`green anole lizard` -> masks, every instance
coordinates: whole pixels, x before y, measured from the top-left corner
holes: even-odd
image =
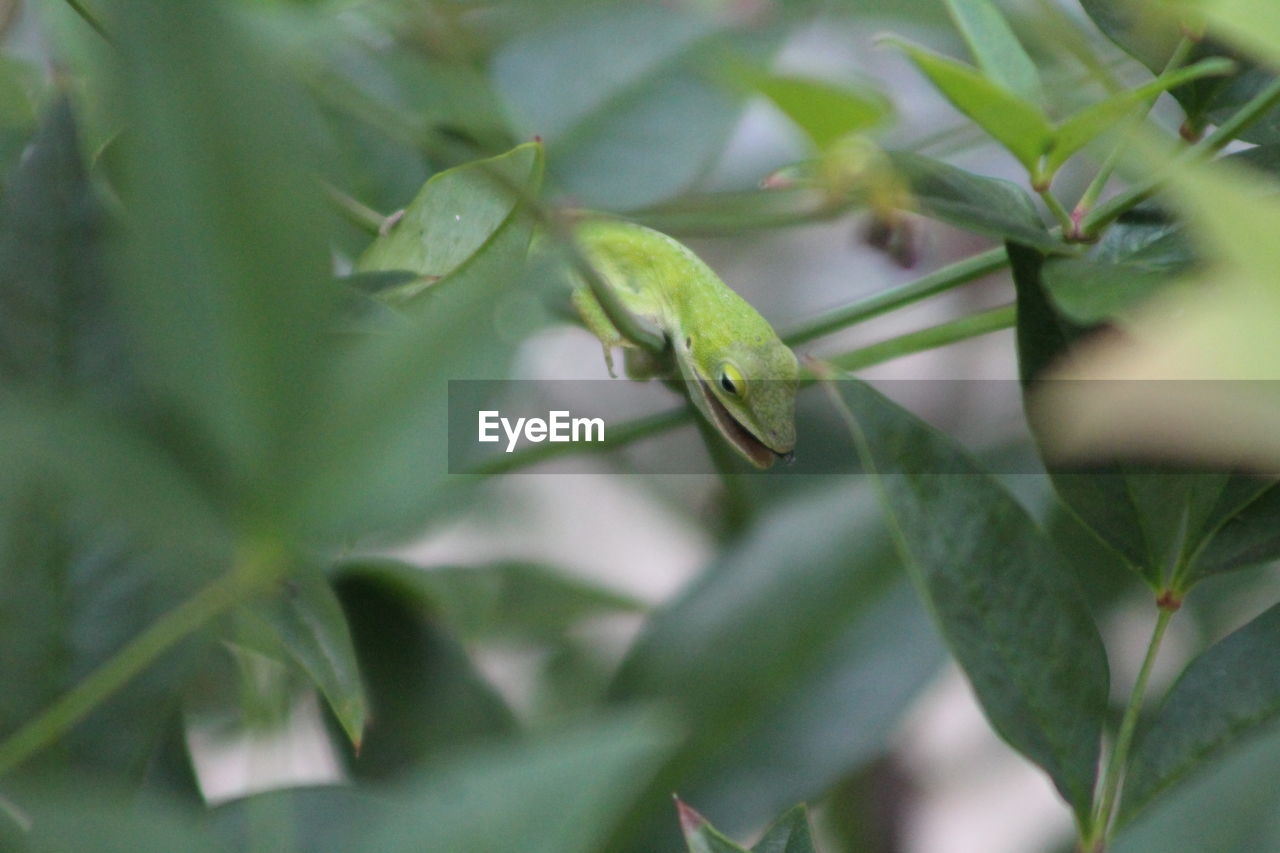
[[[572,291],[572,300],[585,326],[600,339],[612,374],[612,347],[623,346],[627,376],[634,378],[662,378],[682,385],[701,414],[732,447],[756,467],[767,468],[779,457],[790,458],[795,444],[794,417],[798,370],[796,357],[759,313],[732,290],[687,247],[665,234],[626,221],[590,216],[573,225],[572,235],[602,282],[616,298],[614,304],[665,344],[659,352],[649,351],[623,336],[584,280]]]

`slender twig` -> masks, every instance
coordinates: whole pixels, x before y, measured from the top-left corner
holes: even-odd
[[[1058,223],[1067,239],[1074,239],[1076,228],[1070,214],[1049,187],[1045,186],[1036,190]]]
[[[387,220],[386,217],[326,181],[320,181],[325,194],[348,222],[373,236],[378,236]]]
[[[1004,268],[1009,263],[1004,247],[997,247],[949,265],[905,284],[884,290],[846,306],[835,309],[791,328],[781,338],[791,346],[807,342],[962,285]]]
[[[1173,608],[1161,607],[1153,631],[1144,660],[1129,699],[1114,746],[1108,759],[1102,787],[1095,807],[1090,835],[1084,848],[1088,851],[1100,851],[1107,841],[1119,799],[1122,779],[1134,733],[1143,705],[1150,676],[1166,630],[1174,612]]]
[[[1123,156],[1126,150],[1127,135],[1123,135],[1112,148],[1102,166],[1077,203],[1072,213],[1072,220],[1078,224],[1097,202]],[[1184,36],[1180,41],[1159,76],[1163,76],[1177,70],[1186,60],[1194,46],[1194,41]],[[1138,107],[1132,119],[1134,125],[1141,121],[1151,110],[1159,97],[1158,93],[1148,98]]]
[[[243,600],[276,574],[278,566],[254,560],[245,562],[206,586],[151,625],[38,716],[0,743],[0,777],[13,770],[36,753],[56,740],[167,651],[213,619]]]
[[[1237,137],[1240,132],[1258,120],[1273,107],[1280,103],[1280,78],[1277,78],[1248,102],[1229,119],[1201,141],[1173,159],[1162,173],[1145,180],[1098,207],[1082,220],[1081,231],[1085,235],[1095,235],[1121,215],[1142,202],[1158,189],[1170,173],[1194,163],[1205,161]]]
[[[823,360],[846,371],[859,370],[909,355],[938,348],[1012,327],[1016,324],[1016,305],[1010,304],[909,333]]]

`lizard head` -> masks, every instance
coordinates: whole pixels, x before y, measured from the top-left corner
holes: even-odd
[[[758,468],[767,468],[779,457],[789,457],[795,446],[795,399],[799,366],[793,352],[779,340],[771,328],[762,320],[730,338],[714,335],[699,337],[695,334],[675,343],[685,380],[690,384],[690,397],[702,413],[741,455]]]

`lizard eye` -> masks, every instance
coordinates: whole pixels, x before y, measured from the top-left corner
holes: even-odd
[[[721,367],[720,375],[718,380],[720,387],[727,393],[734,396],[740,396],[745,389],[745,381],[739,370],[731,364],[726,364]]]

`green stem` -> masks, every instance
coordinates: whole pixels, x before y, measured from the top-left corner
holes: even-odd
[[[1102,851],[1108,838],[1121,791],[1121,783],[1133,737],[1144,701],[1149,679],[1165,633],[1174,612],[1171,608],[1161,607],[1146,654],[1124,714],[1114,747],[1109,757],[1099,798],[1095,810],[1091,834],[1084,849],[1091,851]]]
[[[1074,222],[1070,214],[1049,187],[1038,190],[1040,196],[1059,224],[1065,237],[1069,239],[1074,239],[1076,230]]]
[[[1218,127],[1203,140],[1173,159],[1165,174],[1194,163],[1206,160],[1238,136],[1240,132],[1258,120],[1280,101],[1280,78],[1277,78],[1248,102],[1226,122]],[[1163,174],[1145,181],[1101,205],[1082,220],[1081,231],[1084,235],[1093,236],[1123,214],[1150,196],[1164,180]]]
[[[859,370],[909,355],[938,348],[1012,327],[1016,324],[1016,305],[1009,304],[1003,306],[902,335],[862,348],[822,360],[845,371]],[[801,381],[809,382],[813,380],[807,377]]]
[[[387,218],[375,210],[369,207],[326,181],[320,181],[326,195],[346,220],[359,229],[368,233],[373,236],[379,236]]]
[[[880,291],[866,298],[823,314],[791,329],[782,336],[783,340],[792,346],[807,342],[967,283],[1001,269],[1009,264],[1007,254],[1002,246],[949,265],[906,284]]]
[[[1110,151],[1100,170],[1089,185],[1075,207],[1073,217],[1077,222],[1095,205],[1118,165],[1126,149],[1127,134]],[[1194,46],[1192,40],[1184,36],[1179,42],[1166,64],[1160,76],[1176,70],[1185,62]],[[1145,100],[1135,113],[1133,120],[1135,124],[1147,115],[1160,96],[1156,95]]]
[[[43,748],[51,744],[173,646],[243,599],[275,573],[261,563],[246,562],[206,586],[151,625],[38,716],[0,744],[0,778],[10,772]]]

